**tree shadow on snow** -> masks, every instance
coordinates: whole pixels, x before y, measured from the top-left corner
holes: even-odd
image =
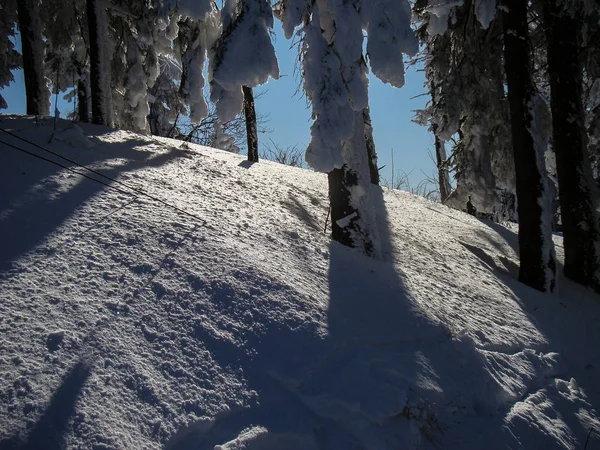
[[[1,150],[0,155],[0,234],[2,253],[0,259],[0,271],[10,269],[20,256],[37,247],[80,207],[87,201],[108,188],[104,185],[68,172],[57,166],[4,146],[0,143]],[[45,126],[36,137],[26,136],[26,138],[69,158],[83,165],[89,166],[109,159],[118,158],[124,159],[123,164],[106,170],[100,168],[99,172],[111,178],[116,178],[123,173],[149,167],[159,167],[181,157],[186,157],[185,153],[173,147],[166,153],[157,154],[151,151],[138,151],[133,147],[149,145],[150,141],[130,139],[124,142],[102,143],[101,149],[74,148],[68,150],[65,144],[55,145],[46,143],[52,127]],[[71,164],[5,134],[0,134],[2,140],[68,166]],[[67,192],[58,193],[59,184],[55,177],[62,173],[61,178],[73,177],[74,183]],[[10,120],[4,120],[4,129],[14,128],[18,129],[17,125],[32,127],[19,118],[12,128]],[[75,170],[113,185],[111,181],[75,166]],[[131,201],[136,194],[118,194],[124,197],[122,201]],[[105,133],[115,131],[100,129]]]
[[[329,251],[327,327],[325,332],[315,329],[312,323],[255,319],[261,325],[260,332],[244,331],[238,339],[241,344],[225,340],[198,322],[192,333],[224,370],[241,376],[248,389],[257,393],[257,399],[244,407],[238,406],[212,417],[206,417],[180,430],[165,445],[166,450],[211,450],[226,443],[247,449],[368,449],[436,447],[441,438],[455,449],[461,446],[503,448],[516,442],[503,423],[507,407],[489,399],[501,398],[502,389],[485,368],[486,362],[474,347],[472,340],[459,337],[419,309],[394,263],[392,254],[384,255],[384,261],[375,261],[354,250],[332,242]],[[210,312],[215,316],[226,316],[230,308],[245,308],[261,298],[237,298],[241,292],[221,286],[195,285],[196,290],[212,293],[212,301],[223,310]],[[389,226],[382,195],[375,195],[381,240],[385,248],[390,246]],[[298,294],[282,286],[270,285],[269,290],[284,290],[275,297],[293,302]],[[477,422],[468,419],[496,415],[498,420]],[[281,305],[274,304],[268,308],[282,308],[279,317],[292,317]],[[210,416],[204,410],[197,410],[196,416]]]
[[[598,428],[600,421],[600,386],[597,381],[600,377],[600,356],[597,351],[600,340],[600,330],[597,325],[600,320],[600,304],[598,295],[559,274],[558,279],[558,293],[542,293],[518,281],[519,266],[503,255],[499,259],[505,267],[499,267],[491,256],[483,249],[461,242],[463,246],[480,259],[488,269],[497,275],[507,271],[511,274],[502,278],[517,302],[530,321],[547,341],[532,345],[535,351],[548,354],[555,353],[560,355],[557,368],[547,374],[545,379],[534,381],[531,389],[521,400],[531,396],[532,404],[545,402],[547,406],[542,410],[552,418],[563,422],[562,439],[575,447],[583,447],[587,439],[590,448],[600,448],[600,436],[590,430]],[[518,416],[512,425],[513,433],[520,435],[520,445],[524,448],[548,448],[556,445],[556,429],[544,429],[544,422],[533,414],[528,421]],[[516,234],[499,225],[491,227],[510,243],[519,243]],[[575,376],[575,390],[567,384],[571,376]],[[581,411],[585,409],[596,411],[590,415]],[[575,392],[581,388],[582,395]],[[488,235],[488,242],[494,241]],[[541,434],[531,432],[541,430]]]
[[[90,374],[89,364],[79,361],[64,377],[51,399],[46,409],[28,433],[24,439],[17,436],[0,442],[0,447],[4,450],[60,450],[64,448],[63,437],[69,422],[75,411],[75,407],[80,393]]]

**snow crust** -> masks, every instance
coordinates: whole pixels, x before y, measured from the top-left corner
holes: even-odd
[[[400,191],[383,192],[385,209],[376,210],[386,262],[376,261],[330,241],[322,231],[328,211],[326,175],[265,162],[248,166],[241,156],[191,144],[88,125],[75,128],[60,120],[58,138],[47,144],[53,130],[52,121],[3,115],[1,126],[192,213],[197,219],[148,199],[118,192],[0,144],[0,417],[0,448],[188,449],[193,448],[301,449],[532,448],[573,449],[600,445],[600,388],[600,297],[562,278],[556,295],[546,296],[517,282],[516,232]],[[563,260],[562,237],[554,236],[559,261]],[[25,144],[0,132],[0,140],[16,145]]]

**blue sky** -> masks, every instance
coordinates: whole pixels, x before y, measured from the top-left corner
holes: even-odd
[[[403,88],[397,89],[383,83],[370,74],[370,104],[375,143],[379,159],[379,166],[386,166],[381,171],[382,178],[391,179],[392,153],[397,177],[400,170],[409,175],[410,186],[415,187],[425,176],[423,172],[430,176],[436,169],[428,153],[433,149],[433,138],[426,128],[412,122],[413,110],[423,108],[428,99],[423,86],[425,79],[423,73],[417,71],[415,67],[409,67],[406,76],[406,83]],[[276,143],[284,147],[295,145],[305,149],[310,140],[310,107],[299,88],[300,78],[294,71],[295,63],[297,59],[297,47],[291,48],[291,41],[285,39],[279,22],[275,20],[275,38],[274,43],[279,62],[281,76],[279,80],[271,80],[256,92],[265,92],[257,101],[257,112],[267,112],[271,121],[266,125],[273,132],[258,137],[263,140],[271,139]],[[15,71],[15,82],[1,92],[10,107],[4,112],[21,114],[25,114],[25,98],[22,71]],[[62,113],[67,113],[71,105],[60,105]]]

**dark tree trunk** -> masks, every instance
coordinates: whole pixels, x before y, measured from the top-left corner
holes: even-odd
[[[103,83],[103,71],[105,71],[105,67],[102,55],[102,49],[101,34],[99,31],[99,24],[102,22],[98,16],[100,12],[97,0],[87,0],[87,9],[89,37],[90,65],[91,116],[92,123],[102,125],[108,125],[106,102],[109,93],[105,91],[105,87]]]
[[[77,90],[78,112],[79,120],[80,122],[89,123],[90,119],[89,114],[88,89],[87,80],[81,78],[84,75],[82,70],[78,70],[80,78],[77,83]]]
[[[373,135],[373,129],[370,114],[369,108],[365,108],[363,111],[363,116],[365,132],[365,140],[368,160],[369,166],[370,180],[372,184],[379,185],[380,183],[380,178],[377,161],[377,157]]]
[[[242,87],[244,98],[244,110],[246,122],[247,143],[248,151],[248,161],[255,162],[259,162],[257,125],[256,118],[255,105],[252,88],[246,86]]]
[[[540,291],[552,290],[554,286],[555,266],[551,236],[551,222],[550,211],[545,211],[541,204],[545,196],[545,169],[539,164],[533,134],[533,103],[534,89],[530,71],[529,42],[527,23],[527,3],[522,0],[503,0],[503,25],[505,64],[508,88],[513,148],[515,164],[519,222],[520,281]]]
[[[39,0],[17,0],[17,6],[19,26],[21,36],[23,67],[26,95],[26,113],[32,115],[49,115],[50,104],[49,99],[50,93],[46,86],[44,68],[44,44],[42,40],[39,5]]]
[[[340,169],[335,169],[328,173],[329,192],[331,208],[332,238],[336,241],[346,246],[352,247],[356,247],[356,236],[362,233],[359,223],[360,215],[359,210],[351,204],[351,189],[358,185],[358,175],[345,165]],[[372,256],[374,250],[370,241],[366,241],[364,250],[367,255]]]
[[[367,154],[364,129],[361,125],[364,121],[363,111],[357,111],[355,115],[355,124],[353,136],[347,140],[342,141],[343,151],[349,157],[343,166],[328,173],[329,197],[331,208],[332,238],[344,245],[360,249],[364,254],[376,258],[380,256],[380,249],[378,245],[378,232],[374,213],[371,189],[378,189],[372,186],[368,167]]]
[[[592,287],[600,293],[600,264],[598,251],[600,242],[600,230],[597,212],[597,199],[587,147],[587,138],[582,100],[582,69],[579,62],[578,37],[579,23],[568,11],[564,12],[555,0],[544,0],[543,11],[547,42],[548,68],[551,90],[551,101],[553,132],[553,147],[555,152],[564,240],[565,263],[564,272],[566,276],[584,285]]]

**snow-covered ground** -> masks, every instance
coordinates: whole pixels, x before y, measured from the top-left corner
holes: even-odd
[[[419,448],[446,449],[600,449],[600,297],[562,278],[557,295],[543,295],[518,283],[515,232],[403,192],[387,190],[377,196],[382,233],[388,249],[387,262],[374,261],[332,242],[324,232],[328,203],[325,175],[266,162],[250,165],[240,156],[194,145],[61,121],[50,145],[54,121],[2,115],[0,126],[188,212],[191,216],[143,196],[116,191],[0,143],[0,449],[408,449]],[[54,160],[59,159],[0,131],[0,140]],[[561,256],[562,238],[556,237],[557,253]]]

